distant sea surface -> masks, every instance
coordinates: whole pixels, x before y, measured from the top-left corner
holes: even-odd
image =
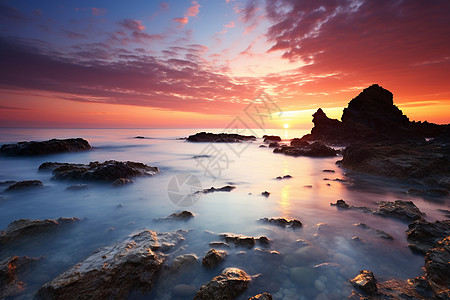
[[[6,250],[0,248],[0,258],[12,255],[44,256],[40,266],[28,275],[28,286],[23,295],[31,299],[40,286],[89,255],[97,248],[121,241],[137,230],[144,229],[166,232],[181,229],[190,229],[180,253],[194,253],[201,259],[210,248],[208,243],[219,240],[216,234],[227,232],[252,236],[267,236],[272,242],[269,249],[277,251],[280,255],[266,256],[254,250],[235,248],[226,249],[230,254],[222,267],[239,267],[251,275],[262,274],[238,300],[264,292],[291,299],[343,299],[351,294],[348,280],[356,276],[361,269],[372,270],[375,275],[405,279],[422,275],[423,257],[413,254],[408,247],[405,233],[408,223],[359,212],[339,210],[329,204],[341,198],[351,205],[377,207],[378,201],[411,200],[426,214],[429,221],[446,218],[439,209],[448,209],[448,199],[433,201],[405,194],[405,183],[364,175],[347,176],[345,171],[334,164],[341,157],[329,158],[291,157],[272,153],[272,149],[258,147],[264,143],[260,135],[255,142],[237,145],[225,144],[192,143],[179,139],[201,131],[222,132],[217,129],[52,129],[0,128],[0,144],[57,138],[83,137],[94,147],[92,151],[25,157],[12,157],[0,156],[0,181],[38,179],[44,183],[45,188],[13,193],[3,192],[7,185],[0,185],[0,229],[6,228],[10,222],[19,219],[53,219],[61,217],[74,217],[85,218],[83,222],[33,245]],[[79,182],[54,181],[50,172],[38,172],[39,165],[47,161],[56,162],[85,163],[107,160],[135,161],[158,167],[161,172],[152,177],[134,178],[134,184],[118,187],[107,184],[89,183],[89,189],[77,191],[66,191],[67,187]],[[158,281],[150,293],[144,296],[135,294],[129,296],[134,299],[192,299],[192,295],[186,296],[175,295],[173,287],[178,284],[187,284],[197,289],[211,279],[217,272],[197,268],[174,276],[169,282]],[[180,207],[169,196],[174,190],[169,184],[173,179],[191,175],[198,180],[201,188],[235,185],[236,190],[202,195],[188,206]],[[299,230],[285,229],[258,222],[262,217],[281,217],[298,219],[305,225]],[[155,222],[159,218],[187,209],[197,216],[188,222]],[[267,130],[267,134],[277,135],[286,140],[302,136],[308,132],[291,129]],[[354,225],[360,222],[388,233],[394,237],[393,241],[382,239]],[[341,266],[338,270],[332,269],[324,273],[313,266],[329,262],[337,263]],[[299,247],[298,239],[307,240],[310,244],[307,249]],[[178,192],[188,194],[191,187],[180,186]],[[365,242],[358,246],[352,239],[355,235]],[[277,180],[273,178],[290,174],[292,179]],[[265,191],[271,192],[269,197],[260,196]],[[335,170],[328,174],[322,170]],[[292,294],[299,298],[288,298]]]

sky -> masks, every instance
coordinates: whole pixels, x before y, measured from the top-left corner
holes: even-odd
[[[394,102],[411,120],[450,124],[450,1],[446,0],[309,0],[181,0],[173,1],[137,0],[121,1],[99,0],[39,0],[0,0],[0,127],[199,128],[223,128],[241,114],[264,92],[283,113],[272,116],[265,126],[280,128],[286,124],[293,128],[311,128],[312,113],[320,107],[331,117],[340,119],[344,107],[365,88],[376,82],[394,94]]]

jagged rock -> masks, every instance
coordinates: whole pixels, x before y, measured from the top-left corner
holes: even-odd
[[[90,150],[91,148],[90,144],[85,140],[81,138],[72,138],[70,139],[54,139],[46,141],[36,142],[37,141],[25,142],[21,142],[14,144],[7,144],[3,145],[0,149],[0,153],[2,154],[14,156],[24,156],[39,155],[55,153],[64,152],[74,152],[79,151]]]
[[[368,213],[371,213],[385,217],[390,217],[402,220],[413,221],[418,219],[422,219],[425,214],[420,211],[414,204],[412,201],[407,201],[397,200],[393,202],[387,201],[379,201],[379,209],[374,209],[366,207],[360,207],[354,206],[347,204],[344,200],[340,199],[335,203],[330,203],[330,205],[335,206],[341,209],[350,209]]]
[[[25,180],[27,181],[23,181],[17,182],[11,185],[7,188],[6,187],[5,191],[13,191],[26,190],[32,188],[36,188],[43,187],[43,183],[39,180]]]
[[[264,292],[264,293],[256,295],[248,299],[249,300],[271,300],[273,299],[271,294],[266,292]]]
[[[22,275],[37,261],[40,259],[36,258],[32,258],[25,256],[11,256],[0,261],[0,298],[3,299],[16,296],[20,294],[24,290],[26,283],[22,282],[21,279]]]
[[[159,218],[155,220],[160,221],[168,221],[181,220],[186,221],[190,219],[195,217],[195,216],[192,212],[188,211],[180,211],[182,212],[173,213],[168,216],[164,218]]]
[[[190,142],[204,142],[227,143],[237,143],[247,141],[252,141],[256,140],[256,136],[248,136],[236,134],[232,134],[222,133],[216,134],[212,133],[200,132],[201,133],[197,133],[194,135],[190,135],[186,140]]]
[[[217,192],[229,192],[235,189],[237,187],[229,185],[228,185],[218,188],[212,187],[208,189],[204,189],[200,191],[195,192],[194,194],[198,194],[200,193],[205,194]]]
[[[210,249],[203,258],[202,263],[205,267],[212,268],[216,267],[218,265],[224,260],[225,260],[229,253],[223,250]]]
[[[257,240],[261,245],[266,246],[270,241],[267,237],[263,236],[257,238],[253,237],[245,236],[228,233],[218,235],[226,242],[234,245],[237,247],[253,248],[256,244]]]
[[[134,183],[134,181],[130,179],[126,178],[119,178],[115,180],[112,184],[114,186],[119,186],[128,185]]]
[[[269,197],[270,193],[267,191],[265,191],[260,194],[265,197]]]
[[[280,136],[276,136],[264,135],[263,138],[265,143],[276,142],[280,142],[282,140]]]
[[[372,272],[367,270],[361,270],[359,275],[358,275],[353,279],[351,281],[354,286],[360,290],[366,293],[370,294],[375,293],[378,291],[377,286],[377,282]]]
[[[223,299],[233,299],[242,293],[246,290],[252,278],[242,270],[237,268],[226,268],[220,275],[215,277],[208,283],[202,286],[193,299],[198,300]]]
[[[427,221],[423,219],[418,219],[409,225],[406,232],[408,241],[412,244],[409,245],[412,250],[424,254],[426,254],[430,248],[432,248],[436,243],[438,241],[450,235],[450,220],[437,221],[433,223]]]
[[[37,295],[40,299],[72,299],[76,298],[107,299],[116,299],[125,298],[131,290],[137,289],[143,291],[147,291],[151,288],[167,257],[165,253],[172,249],[183,240],[183,231],[171,233],[159,233],[149,230],[145,230],[119,243],[99,249],[90,256],[61,274],[51,281],[42,286]]]
[[[66,180],[99,181],[108,182],[113,182],[122,178],[130,178],[140,176],[153,176],[160,170],[156,167],[152,167],[142,163],[129,161],[123,162],[111,160],[102,163],[98,162],[92,162],[87,165],[83,164],[60,163],[48,162],[41,164],[38,171],[49,170],[53,170],[53,179]]]
[[[37,220],[22,219],[11,222],[5,230],[0,233],[0,245],[5,244],[21,239],[26,238],[33,237],[41,233],[56,229],[61,226],[76,223],[81,220],[75,217],[73,218],[61,218],[54,220],[53,219]]]
[[[321,142],[314,142],[314,143],[303,146],[291,147],[293,146],[283,146],[279,148],[275,148],[273,152],[276,153],[283,153],[289,156],[297,156],[320,157],[336,157],[339,152],[336,150],[327,146]]]
[[[290,228],[297,229],[295,228],[300,228],[304,225],[301,222],[301,221],[294,219],[288,220],[284,218],[261,218],[260,221],[271,224],[286,228]]]
[[[367,230],[371,233],[381,238],[388,240],[393,240],[393,237],[387,233],[381,230],[375,229],[371,227],[364,223],[358,223],[353,225],[363,229]]]
[[[432,248],[428,252],[425,257],[425,262],[426,278],[434,285],[438,286],[437,290],[441,292],[444,290],[450,291],[450,236],[448,236],[440,241]]]

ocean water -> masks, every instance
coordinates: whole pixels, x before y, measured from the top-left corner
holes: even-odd
[[[423,274],[424,258],[409,251],[405,233],[408,223],[354,211],[341,211],[329,204],[341,198],[351,205],[377,207],[378,201],[411,200],[426,214],[429,221],[446,218],[439,209],[449,209],[449,199],[430,200],[405,194],[406,183],[358,174],[350,175],[334,164],[341,158],[322,158],[292,157],[272,153],[272,149],[259,147],[263,142],[260,136],[256,142],[235,145],[227,144],[191,143],[178,139],[200,131],[220,132],[220,130],[194,129],[0,129],[0,144],[22,141],[77,137],[86,138],[95,149],[91,151],[30,157],[0,157],[0,181],[38,179],[44,183],[45,188],[11,193],[3,192],[7,185],[0,186],[0,228],[6,228],[9,223],[18,219],[53,219],[61,217],[82,217],[84,222],[11,249],[0,249],[0,257],[11,255],[25,255],[44,258],[25,277],[27,287],[20,299],[31,299],[40,286],[75,264],[100,247],[124,240],[131,234],[142,229],[166,232],[182,229],[189,230],[181,248],[177,249],[177,254],[192,253],[199,257],[199,265],[161,278],[148,294],[131,293],[129,299],[192,299],[193,293],[181,293],[175,287],[183,283],[195,291],[226,267],[238,267],[253,275],[259,275],[238,299],[245,299],[258,293],[269,292],[277,299],[343,299],[351,294],[350,280],[362,269],[372,270],[377,278],[411,278]],[[89,189],[77,191],[65,191],[73,182],[51,180],[50,172],[38,172],[39,164],[49,161],[56,162],[85,163],[107,160],[135,161],[158,167],[161,172],[152,177],[135,178],[133,184],[116,188],[108,184],[90,183]],[[272,241],[266,250],[277,251],[279,255],[241,248],[228,248],[229,256],[220,267],[209,271],[201,267],[201,259],[210,248],[209,243],[220,240],[217,234],[226,232],[258,237],[264,235]],[[190,177],[198,179],[196,188],[220,187],[232,184],[237,188],[230,192],[218,192],[187,199],[187,207],[179,207],[170,196],[177,192],[168,184],[176,178]],[[262,217],[282,217],[299,219],[303,224],[303,228],[294,230],[282,228],[258,222]],[[158,222],[154,220],[185,209],[197,215],[191,221]],[[394,241],[384,240],[354,225],[360,222],[388,233],[394,237]],[[279,135],[283,138],[301,137],[305,132],[290,130],[267,130],[267,134]],[[190,194],[190,187],[183,185],[177,193],[181,196]],[[338,267],[314,268],[321,263],[337,263]],[[219,153],[220,160],[208,166],[208,159]],[[311,246],[300,248],[297,239],[307,240]],[[275,176],[292,175],[292,179],[274,180]],[[356,235],[365,243],[357,243],[351,239]],[[271,192],[269,197],[260,196],[263,191]],[[333,169],[336,173],[324,173],[326,169]],[[142,135],[146,139],[135,139]]]

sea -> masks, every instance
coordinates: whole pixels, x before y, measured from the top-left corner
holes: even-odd
[[[379,280],[395,278],[402,279],[423,275],[424,257],[413,253],[409,248],[405,232],[408,227],[408,222],[350,210],[341,210],[329,204],[341,199],[352,205],[376,208],[379,201],[411,200],[425,214],[428,221],[445,220],[443,209],[449,209],[449,198],[430,199],[405,193],[412,185],[406,182],[349,172],[335,164],[343,157],[325,158],[293,157],[273,153],[273,149],[265,146],[261,135],[255,141],[241,144],[191,143],[182,138],[202,131],[219,133],[220,129],[76,129],[0,128],[0,144],[30,141],[81,137],[89,141],[94,150],[27,157],[12,157],[0,156],[0,181],[41,180],[45,187],[17,192],[5,192],[7,185],[0,185],[0,231],[17,219],[56,219],[62,217],[79,217],[82,222],[13,249],[0,249],[0,259],[12,255],[42,257],[38,266],[29,270],[22,280],[28,284],[19,299],[33,299],[36,292],[42,285],[85,258],[99,248],[123,241],[134,233],[147,229],[163,232],[187,230],[184,242],[167,261],[167,270],[174,255],[195,254],[198,258],[198,264],[159,278],[148,293],[132,292],[128,299],[192,299],[198,289],[227,267],[238,267],[254,277],[249,288],[236,299],[245,299],[263,292],[269,292],[277,299],[346,299],[353,289],[349,282],[361,270],[371,270]],[[80,183],[53,180],[51,172],[39,172],[38,167],[45,162],[85,163],[108,160],[141,162],[160,169],[156,176],[133,178],[133,184],[113,188],[112,184],[87,182],[89,188],[76,191],[65,190],[69,186]],[[202,267],[201,260],[210,248],[209,243],[219,241],[222,232],[256,237],[267,236],[271,242],[267,249],[257,244],[253,249],[231,247],[224,249],[230,254],[218,268],[208,269]],[[295,219],[302,221],[303,228],[284,228],[261,222],[264,217]],[[267,134],[280,136],[285,143],[308,132],[294,129],[266,129]],[[186,209],[196,215],[192,220],[163,222],[156,220]],[[386,240],[368,230],[354,225],[361,222],[391,235],[394,240]],[[198,190],[234,185],[233,191],[202,194],[193,194]],[[275,177],[291,175],[290,179],[275,180]],[[261,194],[266,191],[271,194],[267,197]]]

